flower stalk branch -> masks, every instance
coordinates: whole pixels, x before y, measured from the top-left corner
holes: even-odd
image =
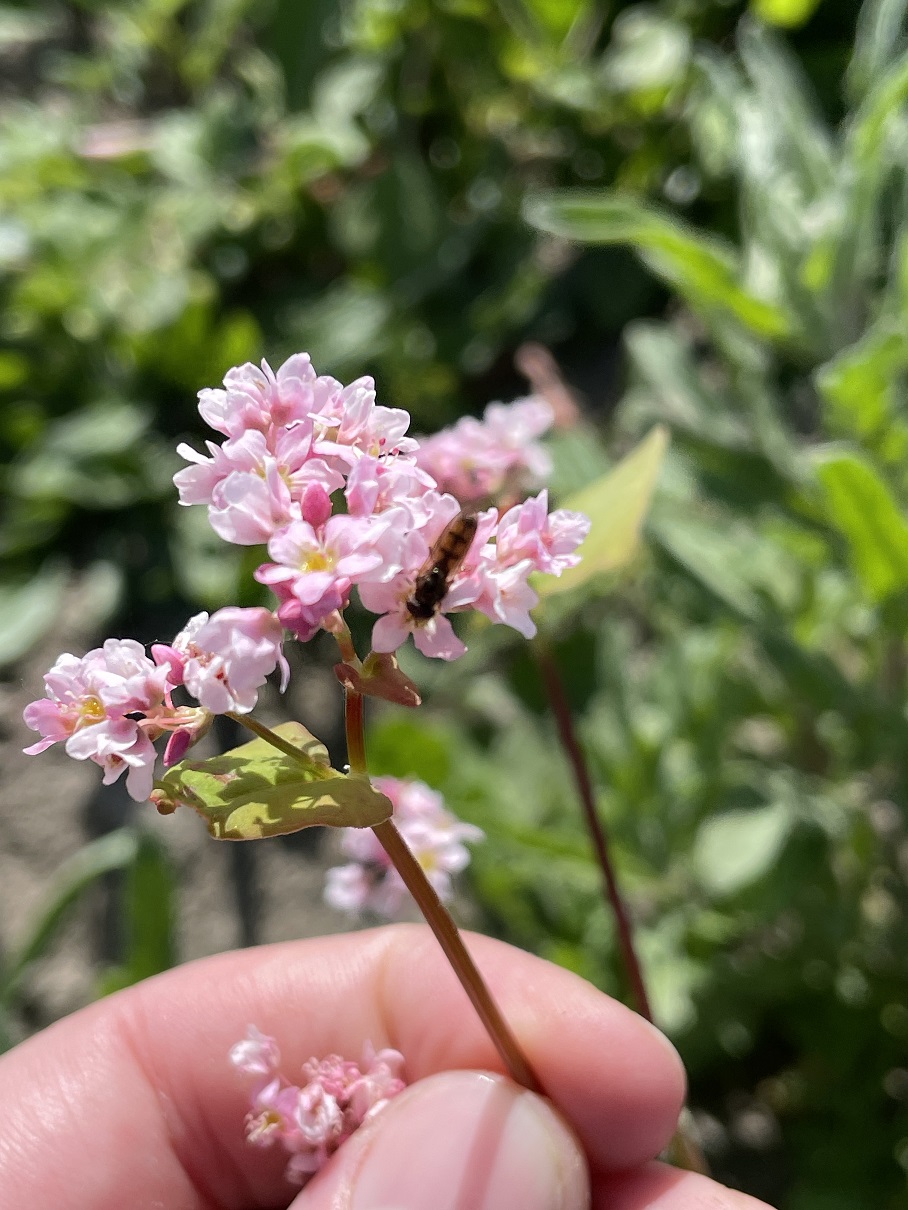
[[[541,1086],[466,947],[455,922],[391,819],[373,828],[373,832],[397,870],[437,940],[495,1046],[511,1078],[531,1091],[541,1092]],[[364,696],[348,688],[345,692],[345,719],[351,772],[367,776],[364,731]]]
[[[541,1086],[513,1033],[501,1013],[464,943],[457,926],[391,820],[372,828],[412,895],[450,963],[494,1044],[511,1078],[529,1090],[540,1093]]]
[[[373,828],[374,833],[412,895],[453,969],[497,1050],[511,1079],[532,1091],[541,1092],[541,1085],[468,951],[453,919],[391,819]],[[348,688],[345,692],[345,717],[351,775],[367,777],[365,750],[363,696]],[[303,753],[250,715],[230,714],[236,721],[292,758],[303,761]]]
[[[585,822],[598,864],[602,873],[604,893],[615,919],[622,961],[637,1011],[651,1023],[653,1016],[640,961],[635,947],[630,916],[622,895],[610,853],[607,835],[596,808],[593,786],[585,756],[576,733],[561,674],[549,648],[543,640],[537,638],[532,647],[544,684],[563,748],[572,769]]]
[[[573,772],[589,836],[602,873],[605,896],[616,922],[621,957],[638,1012],[651,1023],[655,1023],[640,961],[636,951],[630,917],[620,889],[615,868],[611,859],[607,834],[597,811],[592,783],[586,758],[577,735],[560,671],[550,649],[543,639],[537,638],[531,646],[543,680],[563,748]],[[710,1176],[708,1161],[692,1130],[689,1110],[684,1108],[677,1130],[668,1150],[668,1157],[676,1166]]]

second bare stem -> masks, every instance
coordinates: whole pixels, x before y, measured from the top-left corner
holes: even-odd
[[[597,811],[592,783],[586,761],[576,733],[560,672],[548,646],[538,638],[533,648],[555,719],[561,742],[573,772],[587,829],[602,873],[604,890],[615,919],[622,961],[632,992],[637,1011],[652,1023],[653,1015],[633,937],[631,921],[621,893],[603,825]]]

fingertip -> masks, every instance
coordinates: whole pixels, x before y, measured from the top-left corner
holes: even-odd
[[[741,1191],[730,1189],[702,1174],[678,1169],[664,1163],[654,1162],[634,1172],[599,1177],[594,1183],[593,1202],[594,1210],[704,1210],[705,1206],[712,1210],[772,1210],[767,1204]]]
[[[443,1072],[420,1081],[398,1096],[342,1146],[329,1165],[306,1187],[293,1204],[293,1210],[369,1210],[392,1206],[398,1210],[518,1210],[588,1210],[589,1182],[584,1154],[572,1132],[547,1102],[498,1075],[472,1071]]]

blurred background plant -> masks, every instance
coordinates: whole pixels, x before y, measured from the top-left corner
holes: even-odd
[[[10,673],[55,622],[75,576],[100,633],[166,637],[196,608],[255,601],[245,554],[218,543],[195,509],[178,510],[170,480],[177,437],[199,438],[194,393],[240,361],[308,349],[320,372],[376,375],[382,400],[408,408],[422,432],[526,389],[513,357],[528,339],[550,347],[587,405],[585,419],[552,440],[558,498],[594,479],[660,421],[672,432],[643,552],[543,606],[544,629],[566,680],[634,917],[656,1018],[685,1054],[698,1126],[718,1174],[790,1210],[904,1206],[908,1168],[908,963],[905,714],[908,559],[905,382],[908,360],[907,68],[904,0],[869,0],[860,13],[842,0],[601,4],[570,0],[317,0],[79,3],[0,5],[0,408],[4,509],[0,525],[0,656]],[[457,665],[407,667],[429,698],[420,712],[376,714],[369,745],[375,772],[423,778],[489,838],[474,854],[472,885],[480,926],[571,967],[614,993],[625,991],[610,922],[531,652],[491,631],[477,632]],[[173,961],[171,909],[145,920],[140,904],[169,899],[167,861],[131,833],[76,859],[35,932],[6,964],[4,1002],[10,1004],[64,909],[95,876],[126,869],[132,929],[110,987]]]

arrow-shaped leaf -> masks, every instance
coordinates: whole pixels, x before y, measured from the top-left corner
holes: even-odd
[[[542,599],[580,587],[599,574],[615,570],[629,562],[638,548],[641,529],[646,516],[668,443],[668,431],[662,426],[658,426],[611,470],[566,500],[564,507],[587,514],[592,522],[590,533],[580,549],[581,562],[558,577],[539,577],[534,586]]]
[[[217,757],[202,761],[184,761],[172,767],[156,785],[152,798],[159,810],[166,814],[183,804],[200,813],[214,839],[245,840],[288,834],[314,825],[372,827],[390,818],[393,804],[364,778],[347,776],[330,767],[325,747],[299,723],[289,722],[275,728],[275,734],[299,752],[296,756],[280,750],[264,739],[257,739]]]

